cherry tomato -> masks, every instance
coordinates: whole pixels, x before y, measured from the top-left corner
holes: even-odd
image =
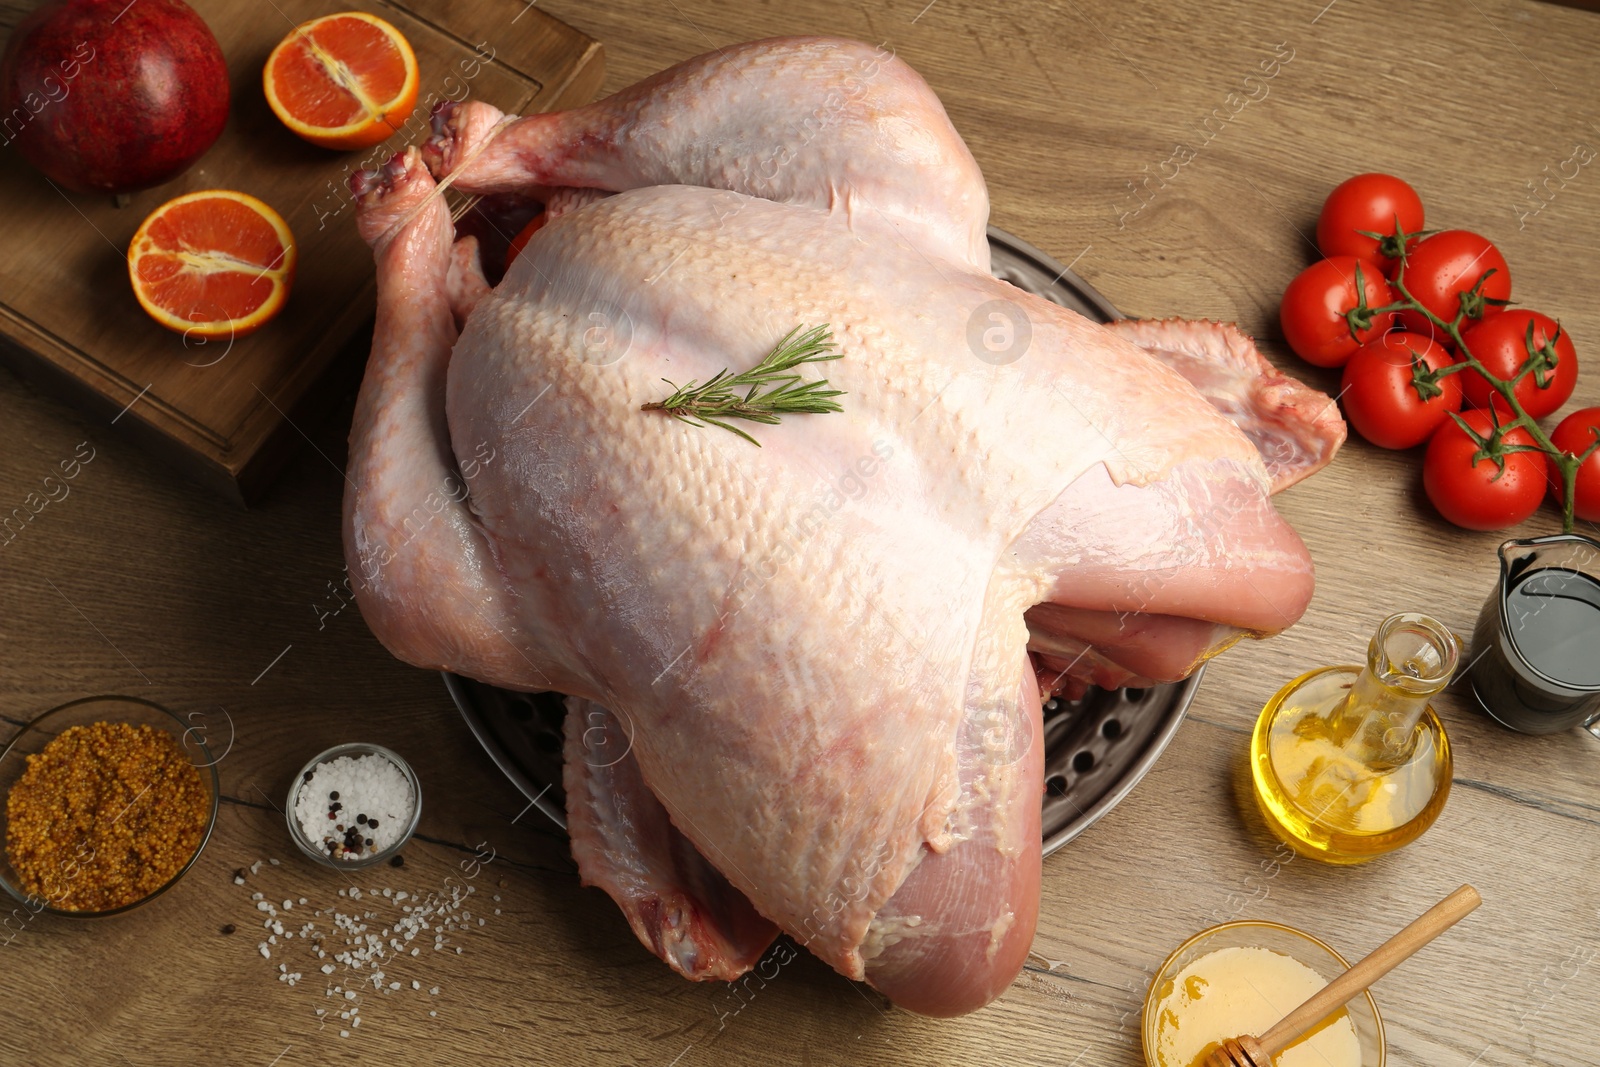
[[[1353,337],[1343,313],[1358,306],[1357,273],[1359,268],[1368,307],[1381,307],[1394,302],[1394,296],[1380,268],[1371,261],[1351,256],[1337,256],[1314,263],[1296,276],[1285,290],[1280,309],[1280,320],[1286,341],[1300,357],[1315,365],[1327,367],[1343,366],[1357,348],[1387,331],[1393,325],[1394,313],[1374,317],[1370,325]]]
[[[1515,395],[1523,408],[1532,418],[1541,419],[1556,412],[1572,396],[1578,372],[1574,347],[1566,331],[1545,315],[1525,309],[1509,309],[1472,326],[1462,334],[1467,348],[1494,376],[1504,379],[1512,378],[1528,357],[1527,339],[1529,326],[1533,326],[1533,344],[1541,349],[1554,337],[1555,368],[1543,374],[1547,386],[1541,388],[1533,372],[1516,384]],[[1503,413],[1509,412],[1509,406],[1477,371],[1463,371],[1460,375],[1466,402],[1475,407],[1487,407],[1491,402]]]
[[[1334,189],[1323,204],[1317,225],[1317,244],[1324,257],[1351,255],[1377,262],[1388,273],[1396,261],[1381,254],[1378,240],[1363,235],[1360,230],[1388,235],[1395,234],[1397,225],[1410,235],[1424,229],[1424,209],[1421,199],[1410,185],[1397,177],[1380,173],[1366,173],[1349,178]]]
[[[1424,239],[1408,255],[1403,277],[1404,286],[1418,302],[1443,321],[1453,321],[1461,306],[1459,297],[1474,288],[1485,271],[1494,270],[1479,292],[1482,297],[1509,301],[1512,283],[1508,265],[1498,249],[1484,237],[1465,230],[1446,230]],[[1399,318],[1403,328],[1448,343],[1424,316],[1414,311],[1402,311]],[[1480,315],[1468,317],[1463,327],[1470,325],[1475,318],[1489,318],[1501,312],[1501,305],[1484,302]]]
[[[1595,430],[1600,429],[1600,406],[1577,410],[1562,420],[1551,436],[1552,443],[1559,449],[1572,455],[1581,455],[1591,447],[1596,439]],[[1574,513],[1576,517],[1590,522],[1600,521],[1600,451],[1585,458],[1576,475]],[[1547,458],[1552,495],[1559,505],[1564,501],[1564,488],[1560,472],[1555,463]]]
[[[1513,526],[1529,518],[1537,509],[1546,489],[1547,465],[1541,452],[1517,452],[1505,454],[1503,472],[1491,458],[1471,462],[1479,446],[1452,420],[1448,420],[1432,435],[1424,458],[1423,482],[1426,495],[1445,519],[1461,527],[1477,530],[1497,530]],[[1476,432],[1487,438],[1492,428],[1488,411],[1473,409],[1459,416]],[[1534,443],[1525,430],[1518,428],[1505,435],[1504,443],[1530,446]]]
[[[549,217],[547,212],[542,212],[536,216],[510,241],[506,256],[506,268],[509,269],[512,264],[534,234],[545,225]]]
[[[1427,441],[1451,411],[1459,411],[1462,401],[1461,372],[1437,379],[1437,394],[1422,402],[1413,384],[1412,353],[1435,371],[1454,362],[1446,350],[1422,336],[1394,330],[1358,349],[1344,368],[1341,393],[1346,417],[1359,434],[1373,444],[1390,449],[1407,449]]]

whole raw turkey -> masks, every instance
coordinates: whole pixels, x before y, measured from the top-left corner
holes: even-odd
[[[374,344],[352,431],[344,539],[364,618],[395,656],[512,688],[569,694],[565,782],[574,855],[584,879],[612,894],[643,943],[687,977],[732,979],[751,967],[781,930],[849,978],[866,980],[904,1007],[939,1016],[971,1011],[999,995],[1018,973],[1035,931],[1041,878],[1042,693],[1087,684],[1146,684],[1179,678],[1240,636],[1279,632],[1301,616],[1313,591],[1311,559],[1268,495],[1328,463],[1345,430],[1330,400],[1276,373],[1233,327],[1173,321],[1098,325],[988,275],[987,193],[978,167],[926,83],[887,51],[844,40],[791,37],[718,50],[585,108],[513,119],[478,101],[440,111],[432,141],[354,179],[361,230],[377,255],[378,309]],[[680,385],[750,368],[796,326],[828,325],[842,358],[803,369],[843,390],[842,411],[749,426],[758,443],[641,408]],[[461,192],[546,204],[549,218],[495,287],[485,281],[475,238],[458,240],[437,180]]]

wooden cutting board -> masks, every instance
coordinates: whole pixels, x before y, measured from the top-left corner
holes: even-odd
[[[601,44],[521,0],[188,0],[216,34],[227,61],[232,87],[232,110],[223,136],[193,168],[166,185],[135,194],[120,208],[109,197],[75,194],[56,188],[8,146],[0,154],[0,359],[109,421],[187,475],[238,501],[247,503],[262,491],[309,424],[338,398],[340,381],[360,370],[369,341],[374,294],[372,255],[356,232],[345,182],[350,172],[426,138],[430,106],[439,99],[480,98],[511,114],[560,109],[591,100],[604,76]],[[291,297],[279,316],[256,334],[230,342],[195,343],[157,325],[144,314],[131,292],[124,253],[146,213],[173,196],[206,188],[230,188],[256,195],[285,216],[301,252]],[[281,125],[264,102],[260,73],[269,52],[295,23],[351,8],[371,12],[396,25],[414,46],[422,84],[414,120],[378,148],[338,154],[303,142]],[[7,28],[19,19],[13,2],[0,23]]]

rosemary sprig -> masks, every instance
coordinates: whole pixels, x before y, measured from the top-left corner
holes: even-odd
[[[839,412],[843,409],[831,398],[845,394],[840,390],[828,388],[827,380],[807,381],[791,371],[802,364],[836,360],[843,354],[835,350],[828,324],[804,330],[798,326],[785,335],[753,369],[736,374],[724,369],[703,384],[693,381],[681,387],[663,378],[675,391],[666,399],[642,404],[641,411],[661,410],[686,423],[697,426],[710,425],[726,429],[760,447],[760,443],[748,433],[723,420],[736,419],[776,425],[784,414]]]

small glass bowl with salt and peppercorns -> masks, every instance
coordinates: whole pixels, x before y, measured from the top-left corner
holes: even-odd
[[[420,817],[421,797],[419,781],[407,761],[391,750],[371,743],[346,743],[321,752],[300,770],[290,788],[285,811],[290,836],[306,855],[321,864],[340,869],[359,869],[385,862],[398,853],[413,835]]]

